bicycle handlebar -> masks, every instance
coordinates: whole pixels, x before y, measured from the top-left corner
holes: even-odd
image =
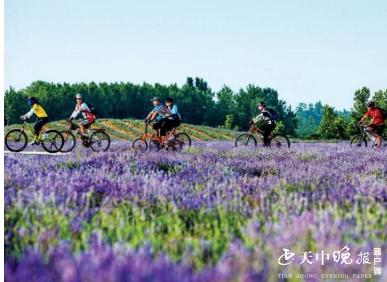
[[[145,135],[148,131],[148,129],[149,125],[155,120],[149,121],[150,120],[145,120],[144,125],[145,123]]]

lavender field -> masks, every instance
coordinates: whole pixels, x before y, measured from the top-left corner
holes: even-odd
[[[288,281],[325,281],[344,280],[363,281],[361,274],[371,274],[369,281],[386,281],[386,250],[387,151],[370,148],[351,148],[347,143],[315,144],[298,143],[287,149],[264,149],[234,148],[231,142],[196,142],[189,151],[177,154],[168,152],[135,154],[127,143],[112,143],[110,152],[98,154],[83,149],[70,155],[58,156],[7,154],[5,160],[5,281],[225,281],[282,281],[287,274]],[[374,248],[382,248],[381,275],[374,275]],[[296,255],[284,256],[285,248]],[[322,251],[330,255],[322,261],[323,256]],[[306,252],[310,261],[304,261]],[[343,256],[346,250],[350,257]],[[369,253],[369,264],[365,258]]]

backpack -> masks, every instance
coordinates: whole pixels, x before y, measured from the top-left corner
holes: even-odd
[[[95,117],[98,113],[95,107],[94,107],[88,102],[84,102],[88,107],[89,108],[91,113],[92,113]]]
[[[276,121],[277,119],[278,121],[279,117],[277,113],[274,109],[267,109],[270,114],[271,114],[272,120]]]
[[[383,119],[386,120],[387,118],[387,112],[383,109],[379,107],[375,107],[378,109],[379,109],[382,114]]]

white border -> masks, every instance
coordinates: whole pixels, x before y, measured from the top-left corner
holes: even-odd
[[[5,57],[4,48],[5,41],[4,34],[4,15],[5,11],[4,0],[0,0],[0,5],[1,9],[0,16],[0,36],[2,44],[1,45],[0,73],[1,71],[0,84],[0,88],[3,92],[0,101],[1,112],[0,119],[1,128],[0,133],[0,150],[1,154],[0,173],[0,192],[1,190],[0,205],[1,210],[0,223],[1,228],[0,235],[0,244],[1,252],[0,256],[1,262],[0,261],[1,266],[0,275],[0,281],[4,281],[4,89],[4,55]]]

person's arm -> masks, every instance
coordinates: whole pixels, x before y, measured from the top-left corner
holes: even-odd
[[[76,118],[79,114],[80,112],[78,108],[76,106],[75,108],[69,119],[70,122],[71,120]]]
[[[34,109],[32,106],[31,110],[24,115],[23,114],[20,118],[25,120],[26,119],[30,118],[34,113]]]
[[[145,120],[149,120],[153,112],[152,110],[147,116]]]
[[[171,111],[171,114],[178,114],[178,110],[177,105],[173,105],[173,106],[170,111]]]
[[[86,112],[84,111],[88,112],[92,112],[91,111],[87,104],[86,103],[82,103],[80,106],[79,111],[82,112]]]
[[[153,111],[152,111],[149,118],[149,121],[152,121],[157,117],[158,113],[159,112]]]
[[[145,122],[151,121],[156,117],[157,113],[156,111],[152,110],[147,116],[144,121]]]
[[[363,123],[366,118],[369,117],[369,112],[367,111],[360,120],[359,123]]]
[[[261,114],[256,115],[258,116],[253,117],[250,123],[250,125],[252,125],[256,123],[261,117]]]

